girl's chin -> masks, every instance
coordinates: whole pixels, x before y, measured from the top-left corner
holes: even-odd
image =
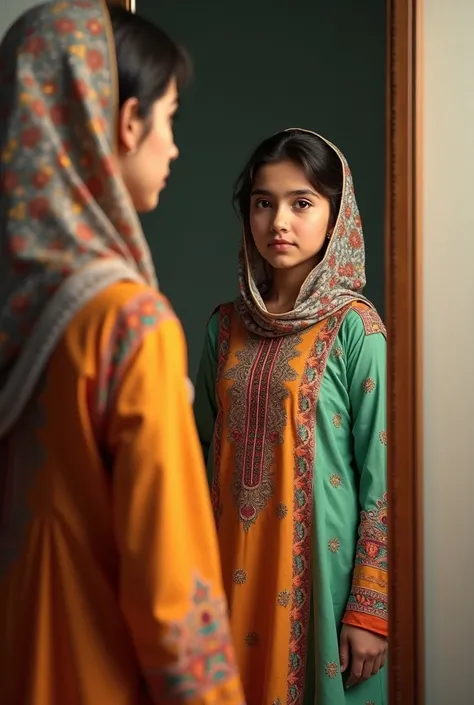
[[[289,253],[274,253],[273,255],[264,257],[265,261],[271,266],[276,269],[287,269],[289,270],[302,265],[306,264],[309,260],[301,260],[293,256]]]

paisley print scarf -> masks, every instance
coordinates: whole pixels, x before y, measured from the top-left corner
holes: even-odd
[[[365,266],[365,252],[361,220],[355,197],[352,177],[347,161],[338,148],[324,138],[308,130],[300,130],[320,137],[334,150],[340,159],[343,171],[343,188],[340,207],[336,223],[323,259],[310,273],[302,285],[293,310],[282,314],[273,314],[267,311],[262,296],[269,284],[269,268],[257,250],[252,239],[244,234],[239,259],[239,280],[240,294],[235,303],[236,312],[245,327],[251,332],[264,337],[275,337],[299,332],[321,321],[354,301],[360,301],[374,307],[361,293],[366,283]],[[301,128],[290,128],[291,132]]]
[[[137,215],[114,162],[118,100],[117,75],[114,42],[107,8],[103,0],[67,0],[37,6],[22,16],[7,33],[0,47],[0,436],[8,431],[22,412],[60,336],[77,311],[101,290],[118,280],[133,280],[157,286],[152,260]]]

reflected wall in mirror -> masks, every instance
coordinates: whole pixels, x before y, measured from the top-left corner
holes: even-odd
[[[420,389],[418,323],[419,309],[415,275],[419,262],[415,200],[416,3],[412,0],[391,0],[385,5],[345,0],[318,4],[305,0],[295,14],[269,0],[239,2],[224,16],[216,0],[202,6],[178,1],[158,8],[152,0],[141,0],[138,11],[163,26],[188,48],[196,67],[196,80],[183,97],[183,112],[176,131],[181,154],[158,212],[142,218],[165,290],[180,315],[187,333],[192,378],[196,378],[203,347],[205,351],[198,384],[197,420],[206,455],[215,435],[221,439],[218,484],[211,452],[208,462],[217,517],[239,516],[241,542],[225,517],[218,523],[225,579],[234,618],[234,635],[251,705],[253,684],[267,688],[263,701],[298,703],[315,698],[319,705],[386,702],[385,671],[389,671],[389,705],[414,705],[423,701],[420,511],[419,404]],[[242,230],[231,206],[233,184],[256,146],[276,132],[293,125],[315,130],[340,148],[351,168],[365,236],[367,285],[364,291],[388,325],[388,426],[377,428],[372,415],[373,443],[357,434],[353,415],[357,399],[338,399],[329,382],[344,358],[344,346],[325,340],[334,352],[342,350],[341,358],[327,359],[311,434],[318,448],[318,462],[311,456],[315,488],[298,484],[296,475],[307,460],[291,431],[298,428],[298,386],[304,374],[304,342],[286,352],[280,377],[261,355],[238,334],[225,309],[205,327],[215,306],[234,298],[238,290],[237,264]],[[385,470],[384,448],[388,459],[390,590],[389,666],[351,689],[344,689],[353,670],[365,670],[349,647],[349,667],[341,674],[340,652],[342,624],[362,627],[365,634],[382,633],[387,589],[384,491],[377,483]],[[259,201],[251,200],[247,226],[268,228],[268,211],[285,211],[284,176],[270,183],[275,174],[260,169]],[[264,291],[259,279],[252,290],[245,275],[242,281],[251,309],[247,333],[261,335],[270,351],[273,333],[258,328],[261,304],[281,314],[279,298]],[[312,493],[315,527],[312,543],[309,517],[289,512],[281,481],[287,470],[294,475],[294,501],[306,510]],[[350,248],[360,237],[358,215],[343,188],[344,219]],[[369,376],[354,383],[367,406],[385,389]],[[271,663],[277,680],[260,683],[264,663]],[[298,213],[299,220],[270,228],[271,233],[296,232],[291,224],[308,216]],[[231,341],[231,360],[220,358],[217,351]],[[338,277],[346,265],[361,266],[351,254],[349,262],[336,262]],[[260,393],[252,397],[249,382],[257,373]],[[299,555],[292,540],[298,537],[308,552]],[[251,567],[244,565],[243,544],[252,555]],[[267,638],[265,618],[279,631]],[[290,517],[294,534],[289,539],[283,528]],[[259,244],[248,256],[261,263]],[[384,657],[379,653],[371,668],[376,672]],[[361,450],[364,443],[376,452],[372,458]],[[273,607],[259,605],[258,590]],[[272,530],[272,510],[281,520]],[[265,532],[265,550],[258,538],[258,531]],[[331,259],[331,238],[324,248]],[[298,211],[314,207],[295,204]],[[271,159],[268,142],[264,159]],[[287,332],[296,322],[290,316]]]

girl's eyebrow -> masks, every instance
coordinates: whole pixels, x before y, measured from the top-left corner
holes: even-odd
[[[309,189],[294,189],[296,190],[287,191],[284,195],[285,197],[292,196],[305,196],[311,195],[315,197],[319,197],[317,193]],[[275,195],[269,190],[265,189],[255,189],[251,192],[251,196],[259,195],[260,196],[271,196]]]

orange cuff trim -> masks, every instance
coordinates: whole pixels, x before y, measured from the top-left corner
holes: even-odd
[[[374,633],[380,636],[388,637],[389,633],[387,620],[377,617],[357,613],[351,610],[345,612],[342,623],[360,628]]]

